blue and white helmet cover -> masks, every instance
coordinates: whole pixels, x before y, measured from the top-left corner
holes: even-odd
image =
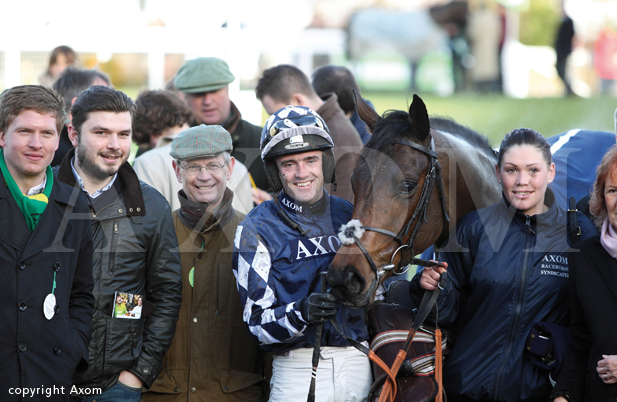
[[[281,142],[288,140],[284,150],[278,152],[279,155],[287,153],[297,153],[314,149],[332,148],[334,144],[325,121],[318,114],[308,107],[290,105],[273,113],[267,121],[262,131],[260,144],[261,150],[261,159],[265,160],[272,149]],[[322,145],[315,147],[315,142],[306,140],[305,136],[319,136],[327,141],[319,141]]]

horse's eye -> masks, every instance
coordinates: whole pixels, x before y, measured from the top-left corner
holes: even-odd
[[[401,189],[401,192],[407,194],[411,194],[415,191],[416,187],[416,183],[412,182],[413,181],[406,180]]]

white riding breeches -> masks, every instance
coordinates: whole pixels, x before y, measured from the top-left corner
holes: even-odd
[[[324,402],[357,402],[366,401],[373,381],[369,360],[364,354],[351,347],[322,347],[316,379],[315,401]],[[305,401],[308,395],[311,378],[313,349],[307,348],[299,348],[274,357],[271,384],[270,402]]]

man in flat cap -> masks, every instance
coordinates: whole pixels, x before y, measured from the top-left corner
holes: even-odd
[[[177,327],[171,346],[163,361],[164,369],[148,393],[144,394],[143,401],[260,401],[265,384],[262,373],[261,355],[258,347],[251,339],[242,321],[242,309],[231,265],[234,235],[238,224],[245,216],[232,208],[234,193],[226,186],[235,166],[235,159],[230,155],[233,149],[231,135],[219,125],[200,125],[183,131],[173,139],[170,152],[177,179],[183,188],[178,194],[181,207],[172,213],[181,256],[183,295]]]
[[[187,61],[179,70],[174,81],[176,89],[184,94],[184,99],[194,112],[195,125],[203,124],[208,125],[220,125],[231,134],[234,151],[230,154],[246,165],[257,187],[262,190],[271,191],[259,155],[261,128],[242,119],[241,113],[229,97],[228,86],[235,78],[226,62],[220,59],[212,57],[203,57]],[[263,196],[261,192],[255,190],[254,195],[255,201],[260,201]]]

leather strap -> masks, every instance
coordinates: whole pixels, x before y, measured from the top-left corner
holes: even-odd
[[[323,324],[318,324],[316,327],[312,360],[312,373],[308,396],[307,397],[307,402],[315,402],[315,396],[316,378],[320,355],[321,340],[323,331]],[[327,285],[326,272],[320,272],[320,292],[324,293],[327,289]]]
[[[395,141],[396,144],[400,144],[408,146],[417,150],[424,153],[429,156],[436,159],[438,158],[438,156],[437,152],[422,145],[412,142],[405,138],[397,138]]]
[[[437,382],[438,386],[438,392],[436,397],[435,402],[443,402],[443,392],[442,371],[443,367],[442,346],[442,335],[441,331],[438,327],[435,331],[435,378]]]

